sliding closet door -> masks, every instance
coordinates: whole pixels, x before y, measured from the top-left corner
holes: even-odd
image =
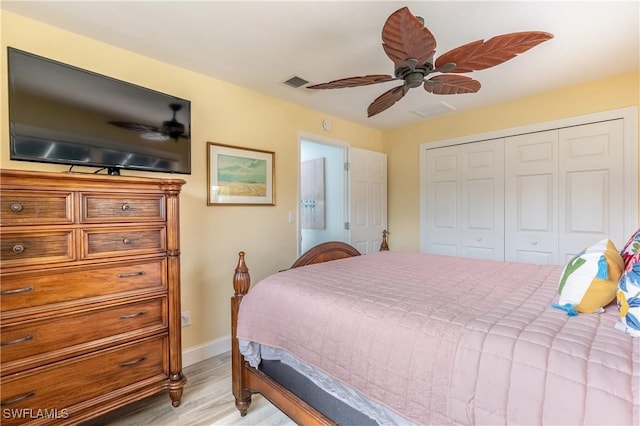
[[[558,234],[559,230],[558,217],[558,130],[552,130],[509,137],[505,139],[505,255],[505,260],[541,264],[558,264]]]
[[[560,214],[563,219],[560,223],[560,237],[559,241],[560,263],[566,262],[577,252],[601,239],[610,238],[619,246],[625,243],[623,212],[624,201],[623,192],[624,179],[623,120],[620,119],[560,129],[559,134],[560,183],[559,188]]]
[[[554,122],[542,131],[539,125],[522,128],[503,139],[482,139],[476,142],[473,138],[440,142],[435,149],[424,143],[421,161],[421,192],[421,251],[485,258],[491,250],[499,260],[498,241],[494,240],[483,249],[473,242],[486,242],[491,233],[479,231],[492,228],[496,238],[503,238],[504,260],[543,264],[564,264],[583,249],[602,239],[611,239],[620,249],[638,225],[637,112],[635,108],[631,111],[603,113],[584,118],[565,120],[563,128]],[[482,153],[496,141],[504,142],[504,162],[502,166],[485,160],[490,157]],[[503,175],[504,189],[502,195],[495,192],[499,188],[501,171]],[[502,231],[498,222],[489,227],[491,219],[503,218]],[[505,210],[502,216],[497,212],[503,205]],[[501,158],[496,150],[493,158]],[[465,164],[463,158],[473,159]]]
[[[470,144],[432,149],[427,152],[427,245],[427,251],[436,253],[486,259],[504,259],[504,141],[499,139]]]

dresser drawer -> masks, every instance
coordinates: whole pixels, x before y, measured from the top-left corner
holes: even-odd
[[[167,309],[165,296],[145,301],[126,304],[57,317],[2,327],[0,335],[2,374],[7,374],[12,367],[6,363],[34,356],[59,351],[58,358],[63,358],[69,352],[71,347],[82,348],[85,343],[93,342],[90,348],[95,348],[106,343],[112,343],[118,338],[123,339],[130,335],[135,335],[139,338],[143,332],[158,333],[166,330],[167,322],[165,313]],[[47,361],[51,361],[50,356]]]
[[[82,230],[83,236],[83,258],[90,259],[118,256],[126,256],[147,254],[162,253],[166,253],[166,233],[164,225],[154,227],[119,227],[92,229],[86,229]]]
[[[165,221],[166,217],[165,212],[165,197],[161,194],[142,194],[128,195],[101,193],[83,193],[81,196],[81,222],[86,223],[123,222],[136,222]]]
[[[25,423],[24,419],[3,415],[8,412],[18,413],[22,409],[32,409],[34,413],[38,410],[55,410],[62,415],[73,415],[73,410],[69,408],[76,404],[98,397],[105,397],[109,392],[118,391],[127,386],[146,380],[167,380],[168,370],[163,359],[167,344],[166,337],[143,340],[134,344],[122,345],[109,350],[99,351],[93,354],[78,357],[21,373],[2,378],[1,387],[3,417],[2,421],[4,425]]]
[[[73,223],[73,198],[71,192],[60,192],[50,191],[46,192],[13,190],[3,190],[0,194],[0,224],[4,226],[19,225],[64,224],[69,224]]]
[[[86,303],[87,298],[110,295],[146,289],[166,289],[166,259],[161,259],[65,268],[61,270],[6,274],[0,282],[0,302],[3,316],[9,311],[31,307],[77,300],[79,304]]]
[[[26,265],[43,264],[47,264],[72,261],[75,257],[74,233],[73,229],[61,229],[63,230],[51,231],[3,232],[0,244],[0,252],[1,268],[6,268]]]

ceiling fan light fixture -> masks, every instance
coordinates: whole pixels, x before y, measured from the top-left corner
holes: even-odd
[[[174,139],[178,139],[185,131],[185,126],[174,118],[168,121],[164,121],[162,127],[162,133],[168,134],[170,138]]]

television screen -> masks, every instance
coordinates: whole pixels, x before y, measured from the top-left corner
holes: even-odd
[[[109,169],[109,173],[118,174],[120,169],[129,169],[187,174],[191,173],[190,144],[190,101],[118,80],[12,48],[8,48],[10,149],[10,159],[87,166]]]

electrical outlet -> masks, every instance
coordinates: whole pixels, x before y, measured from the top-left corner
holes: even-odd
[[[191,324],[191,315],[189,311],[185,311],[181,313],[181,326],[183,327],[190,326]]]

